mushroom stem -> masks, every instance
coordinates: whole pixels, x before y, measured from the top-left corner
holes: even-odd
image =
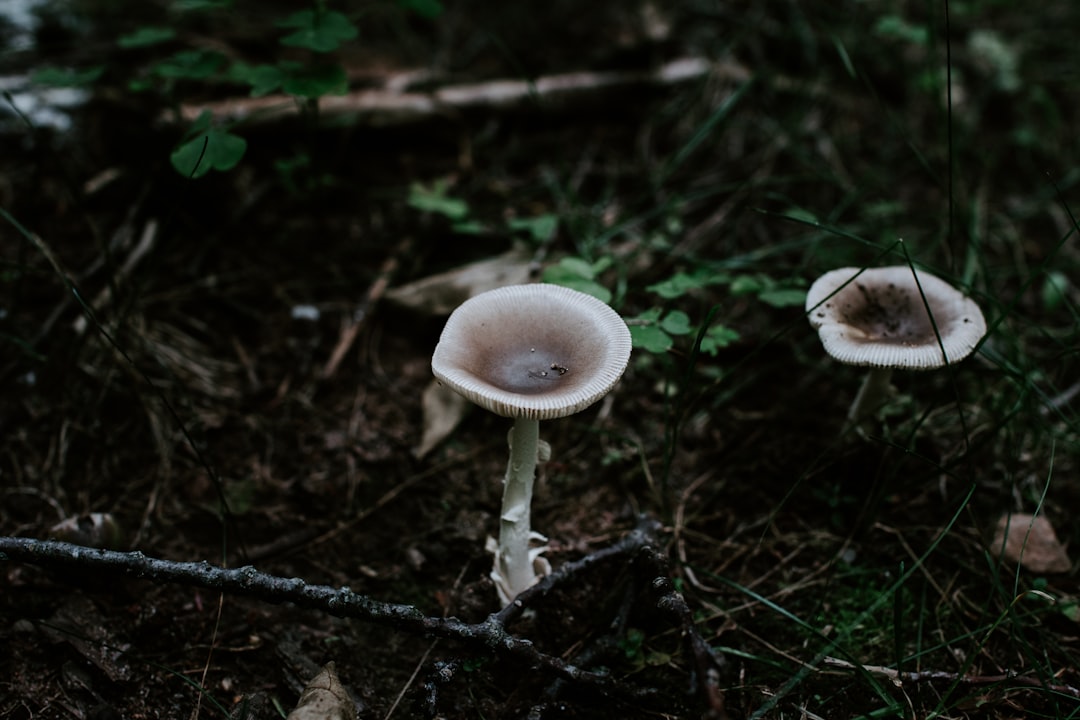
[[[530,509],[539,449],[539,420],[517,417],[509,436],[510,456],[505,478],[498,546],[495,555],[495,565],[492,575],[507,603],[518,594],[538,581],[529,545],[532,535],[530,525]]]
[[[864,379],[848,413],[848,420],[852,423],[857,425],[879,408],[886,400],[892,392],[891,379],[893,368],[884,367],[884,368],[875,367],[870,369]]]

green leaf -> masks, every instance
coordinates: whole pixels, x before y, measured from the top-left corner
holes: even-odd
[[[447,180],[439,179],[430,187],[418,182],[413,182],[410,186],[407,202],[409,206],[424,212],[430,212],[444,216],[451,220],[460,222],[465,220],[469,213],[469,205],[462,199],[447,197],[448,185]]]
[[[220,52],[205,50],[186,50],[178,52],[154,65],[152,70],[157,76],[173,79],[201,80],[213,75],[224,62],[225,58]]]
[[[562,258],[558,263],[558,267],[562,269],[568,275],[591,280],[595,278],[595,271],[593,265],[581,258],[571,256]]]
[[[718,350],[725,347],[738,340],[740,336],[736,330],[720,325],[716,325],[709,328],[702,340],[700,347],[701,351],[713,356],[717,354]]]
[[[820,221],[816,215],[809,210],[797,207],[793,207],[782,213],[780,216],[786,218],[798,223],[813,225],[818,225]]]
[[[343,67],[338,63],[320,65],[302,66],[291,64],[282,82],[282,87],[285,92],[301,97],[314,98],[329,94],[340,95],[345,93],[348,88],[347,76]]]
[[[692,329],[688,315],[681,311],[672,311],[664,317],[659,326],[670,335],[682,335],[690,333]]]
[[[169,9],[179,12],[225,9],[231,8],[234,0],[174,0]]]
[[[887,15],[880,18],[873,28],[874,34],[884,38],[897,39],[917,45],[926,46],[929,40],[929,32],[926,26],[912,24],[897,15]]]
[[[490,231],[489,226],[478,220],[468,219],[462,222],[456,222],[451,225],[451,229],[455,234],[470,235],[487,235]]]
[[[274,91],[280,87],[284,78],[284,74],[280,68],[274,65],[262,64],[253,66],[246,63],[236,63],[229,68],[227,75],[231,80],[250,85],[250,97],[259,97]]]
[[[757,294],[772,287],[773,284],[771,280],[765,276],[757,275],[739,275],[733,279],[730,285],[730,292],[735,296],[750,294]]]
[[[655,353],[663,353],[670,349],[673,344],[672,338],[660,328],[654,325],[629,325],[633,347],[643,349]]]
[[[670,654],[658,651],[650,651],[645,656],[644,661],[646,665],[653,667],[660,667],[670,664],[673,658]]]
[[[605,287],[594,280],[599,268],[607,267],[602,260],[595,263],[590,263],[582,258],[570,256],[562,258],[558,263],[544,269],[542,277],[545,282],[565,286],[591,295],[606,303],[611,303],[612,293]]]
[[[508,225],[511,230],[518,231],[523,231],[529,234],[536,243],[544,242],[553,237],[558,227],[558,216],[549,213],[530,218],[516,218],[509,220]]]
[[[122,48],[130,49],[147,47],[163,43],[174,38],[177,35],[174,29],[166,27],[151,27],[142,27],[131,33],[120,37],[117,41],[117,45]]]
[[[726,281],[726,276],[705,271],[692,274],[680,272],[662,282],[647,286],[647,290],[655,293],[666,299],[675,299],[681,297],[687,293],[707,286]]]
[[[77,70],[69,68],[43,67],[31,73],[30,79],[32,83],[53,87],[84,87],[90,85],[100,78],[104,71],[104,65],[98,65],[81,70]]]
[[[780,308],[785,307],[802,306],[805,302],[807,293],[806,290],[795,288],[774,288],[776,289],[764,290],[759,295],[759,300],[771,306]]]
[[[184,138],[185,140],[189,139],[211,127],[213,118],[212,113],[208,110],[203,110],[197,118],[192,123],[186,132]]]
[[[632,319],[632,324],[643,325],[651,325],[657,323],[664,309],[658,307],[654,307],[639,314],[639,315]]]
[[[605,303],[610,303],[612,299],[612,294],[607,288],[592,280],[571,275],[549,279],[545,272],[545,281],[571,288],[595,297]]]
[[[414,12],[423,17],[430,20],[438,18],[442,13],[444,9],[442,3],[437,0],[398,0],[398,5],[403,9]]]
[[[1068,278],[1065,274],[1058,271],[1050,271],[1045,277],[1041,290],[1041,299],[1044,310],[1048,312],[1052,312],[1058,309],[1066,298],[1070,285]]]
[[[185,177],[196,178],[201,177],[211,170],[228,171],[237,165],[246,151],[246,140],[221,128],[207,127],[192,134],[174,150],[170,156],[171,163],[176,171]],[[209,116],[207,111],[196,121],[196,125],[205,121],[203,116]]]
[[[329,52],[337,49],[341,43],[356,38],[358,34],[357,27],[343,14],[335,11],[317,10],[304,10],[292,14],[278,23],[279,27],[296,29],[293,33],[286,36],[280,40],[281,44],[293,47],[302,47],[317,52]]]

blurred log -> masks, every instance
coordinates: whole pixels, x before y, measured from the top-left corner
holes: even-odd
[[[699,56],[673,60],[651,71],[601,72],[581,72],[544,76],[533,81],[500,79],[477,83],[447,85],[428,91],[409,90],[407,85],[389,80],[382,88],[358,90],[338,96],[328,95],[319,99],[319,113],[321,117],[349,118],[356,124],[380,127],[408,124],[471,109],[512,110],[534,103],[564,102],[594,96],[597,92],[644,87],[664,87],[702,79],[709,76],[745,81],[752,75],[746,68],[733,62],[715,63]],[[216,121],[266,123],[300,113],[300,106],[291,95],[278,94],[254,98],[244,97],[204,103],[183,104],[180,109],[180,119],[190,122],[208,109]]]

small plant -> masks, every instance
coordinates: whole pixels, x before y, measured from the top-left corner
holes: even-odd
[[[613,259],[609,256],[605,256],[594,262],[589,262],[579,257],[570,257],[561,258],[557,263],[546,268],[543,273],[543,278],[545,282],[556,284],[571,288],[590,295],[606,303],[610,303],[612,299],[612,292],[597,281],[597,277],[613,265]]]
[[[732,296],[754,295],[761,302],[776,308],[801,306],[806,296],[806,290],[795,281],[782,282],[762,273],[729,273],[700,268],[690,272],[678,272],[663,281],[647,286],[646,290],[658,297],[661,302],[626,320],[630,328],[634,347],[655,354],[665,353],[675,347],[678,338],[691,337],[695,339],[699,327],[685,311],[668,307],[695,292],[711,286],[727,285]],[[566,257],[544,270],[544,281],[571,287],[590,294],[606,302],[612,299],[612,293],[596,279],[613,265],[613,257],[606,255],[593,262],[577,257]],[[721,323],[712,323],[701,336],[699,351],[713,356],[740,338],[738,331]]]
[[[445,217],[451,224],[451,231],[461,235],[478,235],[505,231],[511,234],[523,234],[536,245],[546,242],[556,233],[559,221],[555,215],[547,213],[532,217],[510,218],[502,222],[489,222],[475,216],[467,201],[451,194],[452,180],[446,177],[434,179],[431,183],[413,182],[408,188],[407,205],[419,211]]]
[[[212,119],[209,111],[204,111],[188,130],[182,142],[170,155],[170,162],[178,172],[192,179],[203,176],[211,170],[226,171],[230,170],[240,162],[246,150],[247,144],[245,139],[232,133],[226,129],[212,125]]]

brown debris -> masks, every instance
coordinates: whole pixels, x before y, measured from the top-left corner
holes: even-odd
[[[1021,513],[1002,515],[998,522],[991,548],[995,554],[1001,554],[1007,561],[1018,564],[1033,573],[1063,573],[1068,571],[1072,564],[1049,521],[1044,517]]]

